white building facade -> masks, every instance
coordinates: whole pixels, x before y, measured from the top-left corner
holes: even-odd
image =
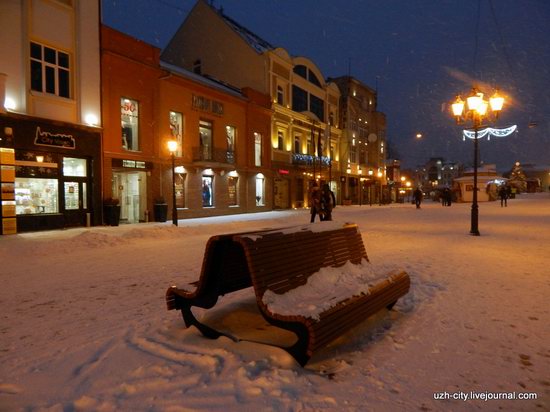
[[[2,0],[0,4],[0,52],[3,57],[0,62],[0,144],[3,153],[2,164],[8,172],[2,177],[4,201],[8,202],[1,218],[13,218],[12,213],[15,208],[16,231],[48,229],[99,223],[101,218],[101,127],[99,15],[100,5],[97,0]],[[9,220],[7,232],[13,232],[13,220]]]

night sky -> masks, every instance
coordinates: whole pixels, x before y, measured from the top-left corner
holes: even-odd
[[[458,161],[471,165],[473,157],[473,142],[461,140],[461,127],[457,126],[444,104],[451,102],[458,93],[467,94],[474,83],[498,88],[510,98],[496,126],[518,125],[518,132],[508,137],[480,141],[481,160],[486,163],[496,163],[499,171],[509,170],[514,162],[550,164],[550,1],[544,0],[222,0],[215,0],[214,6],[275,46],[284,47],[291,55],[308,57],[320,68],[325,78],[350,74],[379,92],[379,110],[386,113],[388,124],[388,138],[405,167],[411,168],[426,162],[431,157],[442,157],[448,161]],[[163,49],[182,23],[196,0],[102,0],[103,23]],[[423,136],[420,140],[415,137],[419,131]]]

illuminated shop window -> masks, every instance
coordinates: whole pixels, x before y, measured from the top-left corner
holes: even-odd
[[[265,206],[265,178],[263,174],[259,173],[256,177],[256,191],[255,189],[256,198],[255,196],[257,206]]]
[[[16,210],[17,215],[39,214],[48,213],[59,213],[58,192],[58,179],[25,178],[19,177],[16,180],[15,190]]]
[[[122,138],[122,148],[131,151],[139,151],[139,105],[137,101],[126,98],[121,98],[121,116]]]
[[[186,208],[185,185],[187,174],[185,173],[180,173],[176,169],[175,180],[176,205],[177,208]]]
[[[183,155],[182,151],[183,143],[182,138],[183,140],[183,116],[181,113],[170,111],[169,114],[169,121],[170,125],[171,139],[177,141],[178,147],[175,153],[175,156],[180,157]]]
[[[86,159],[82,159],[65,157],[63,160],[63,176],[69,176],[86,177],[87,175]]]
[[[202,206],[205,207],[212,207],[213,205],[213,176],[209,176],[203,175],[202,178]]]
[[[238,177],[236,176],[229,176],[227,181],[228,183],[228,205],[231,206],[237,206],[238,204],[238,195],[237,197],[238,189]]]

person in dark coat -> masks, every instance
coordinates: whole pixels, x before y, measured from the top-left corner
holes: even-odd
[[[332,221],[332,211],[336,203],[335,197],[334,193],[330,189],[329,184],[324,184],[321,193],[321,209],[322,213],[321,213],[320,217],[322,221]]]
[[[502,185],[499,190],[498,194],[501,202],[501,207],[507,207],[508,191],[509,190],[505,187],[507,186]]]
[[[419,187],[413,193],[413,197],[415,202],[416,208],[419,209],[423,198],[423,194]]]
[[[316,182],[314,182],[310,190],[309,199],[310,210],[311,216],[310,223],[313,223],[317,214],[319,214],[319,218],[321,221],[321,192]]]

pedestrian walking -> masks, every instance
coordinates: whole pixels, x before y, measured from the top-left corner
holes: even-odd
[[[321,209],[320,220],[325,221],[332,221],[332,211],[335,206],[336,202],[334,193],[330,189],[329,184],[324,184],[322,188],[321,195]]]
[[[423,196],[423,194],[420,188],[417,188],[413,193],[413,197],[415,202],[416,208],[419,209],[422,202]]]
[[[310,223],[313,223],[315,220],[315,216],[319,213],[319,220],[321,220],[321,192],[316,182],[314,182],[310,190],[309,199],[310,210],[311,216]]]
[[[505,187],[507,186],[502,185],[499,190],[498,194],[501,202],[501,207],[507,207],[508,191],[509,190]]]

